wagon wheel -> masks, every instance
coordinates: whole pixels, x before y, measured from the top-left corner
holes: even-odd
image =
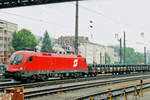
[[[28,79],[21,79],[21,82],[24,83],[29,83],[30,81],[30,79],[26,78]]]
[[[46,76],[45,75],[41,75],[40,78],[41,82],[42,81],[46,80]]]

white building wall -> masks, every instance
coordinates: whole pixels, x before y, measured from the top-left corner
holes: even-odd
[[[103,46],[97,44],[91,43],[80,43],[79,49],[79,53],[84,57],[85,57],[88,64],[93,64],[95,62],[97,64],[105,64],[105,53],[107,53],[110,57],[111,62],[109,63],[113,64],[114,62],[114,49]]]
[[[80,43],[79,50],[80,55],[81,55],[86,58],[87,63],[89,64],[93,64],[93,46],[89,43]]]
[[[94,51],[93,52],[94,62],[97,64],[105,64],[105,56],[104,58],[105,54],[105,48],[102,46],[95,44],[93,44]]]
[[[114,64],[115,58],[114,49],[112,48],[106,47],[106,53],[109,55],[110,59],[110,64]]]

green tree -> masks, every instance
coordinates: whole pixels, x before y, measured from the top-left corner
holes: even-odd
[[[111,60],[110,59],[110,55],[109,57],[108,53],[105,53],[105,64],[110,64]]]
[[[133,49],[135,48],[131,48],[129,47],[124,49],[126,49],[126,54],[125,58],[126,60],[126,64],[137,64],[144,63],[144,54],[142,53],[137,52]],[[119,52],[120,49],[119,46],[109,46],[115,49],[114,50],[116,53],[117,51],[118,57],[119,55],[120,50]],[[123,48],[122,49],[122,55],[124,55]],[[123,58],[122,57],[122,59],[123,59]]]
[[[41,51],[44,52],[53,52],[53,49],[52,42],[47,31],[45,31],[42,43],[42,46]]]
[[[25,29],[21,29],[20,31],[16,32],[13,33],[12,45],[13,47],[16,51],[23,50],[27,48],[35,48],[37,46],[38,42],[35,37],[29,30]]]

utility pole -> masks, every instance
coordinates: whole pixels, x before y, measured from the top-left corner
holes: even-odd
[[[147,64],[147,62],[146,55],[147,57],[146,52],[146,47],[144,47],[144,64]]]
[[[121,38],[119,39],[120,45],[120,64],[122,64],[122,39]]]
[[[120,50],[119,54],[120,58],[119,60],[120,60],[119,63],[120,64],[122,64],[122,39],[120,37],[118,40],[118,34],[115,34],[115,39],[116,37],[120,44],[120,49],[119,52]]]
[[[126,36],[124,31],[124,59],[123,60],[125,65],[126,63],[126,58],[125,60],[126,52]]]
[[[74,46],[75,50],[75,54],[78,54],[78,8],[79,10],[78,4],[78,0],[76,0],[76,8],[75,21],[75,42]]]
[[[100,51],[100,64],[102,64],[102,53]]]

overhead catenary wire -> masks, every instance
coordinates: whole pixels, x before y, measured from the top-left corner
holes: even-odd
[[[10,12],[12,13],[4,11],[0,11],[0,13],[4,13],[16,16],[28,19],[34,21],[38,21],[44,23],[46,23],[52,25],[52,24],[57,26],[58,27],[65,29],[64,28],[68,30],[69,30],[73,31],[70,29],[73,29],[69,27],[71,26],[62,25],[55,22],[52,22],[41,19],[31,17],[27,16],[25,16],[17,14]],[[79,4],[79,8],[80,8],[84,9],[88,11],[96,14],[102,16],[110,21],[114,22],[116,24],[123,25],[124,28],[125,26],[129,27],[133,30],[134,25],[123,23],[122,23],[119,21],[111,17],[107,16],[103,13],[99,11],[97,11],[88,7],[82,6],[84,5]],[[73,3],[69,3],[74,5],[76,4]]]
[[[119,21],[115,19],[108,16],[107,16],[101,12],[95,10],[88,7],[82,6],[84,5],[79,4],[79,8],[80,8],[84,9],[88,11],[96,14],[102,16],[107,19],[115,23],[116,24],[118,24],[129,27],[134,27],[134,25],[123,23],[122,23]],[[31,20],[38,21],[49,24],[53,24],[52,23],[61,27],[67,27],[69,29],[67,26],[63,25],[53,22],[47,21],[42,19],[32,18],[34,17],[25,16],[17,14],[4,11],[0,11],[2,13],[4,13],[16,16],[25,18]],[[74,5],[76,4],[73,3],[69,3]]]
[[[139,26],[131,24],[125,23],[123,23],[118,20],[104,14],[103,12],[95,10],[96,9],[92,9],[88,7],[82,6],[84,5],[79,4],[79,8],[85,9],[86,11],[99,15],[97,16],[101,16],[105,18],[106,19],[107,19],[112,22],[116,24],[122,25],[120,27],[124,28],[123,29],[123,30],[128,29],[133,32],[137,31],[137,29],[143,30],[143,26]],[[72,4],[74,5],[73,2]],[[130,43],[131,43],[131,42],[130,41]]]
[[[18,14],[8,12],[4,11],[0,11],[0,13],[3,13],[15,16],[27,19],[33,21],[40,22],[48,24],[58,26],[56,27],[60,26],[58,27],[65,29],[63,28],[67,28],[68,31],[70,28],[60,24],[49,21],[48,21],[41,19],[31,17]]]
[[[116,24],[123,25],[123,27],[128,27],[132,29],[133,30],[134,30],[133,27],[135,27],[137,29],[141,28],[140,29],[144,28],[141,26],[136,26],[131,24],[125,23],[123,23],[119,21],[118,20],[111,17],[107,16],[103,13],[99,11],[97,11],[88,7],[82,6],[84,5],[79,4],[79,8],[85,9],[86,11],[94,13],[100,16],[102,16],[110,21],[115,23]],[[76,5],[74,3],[71,4]]]

